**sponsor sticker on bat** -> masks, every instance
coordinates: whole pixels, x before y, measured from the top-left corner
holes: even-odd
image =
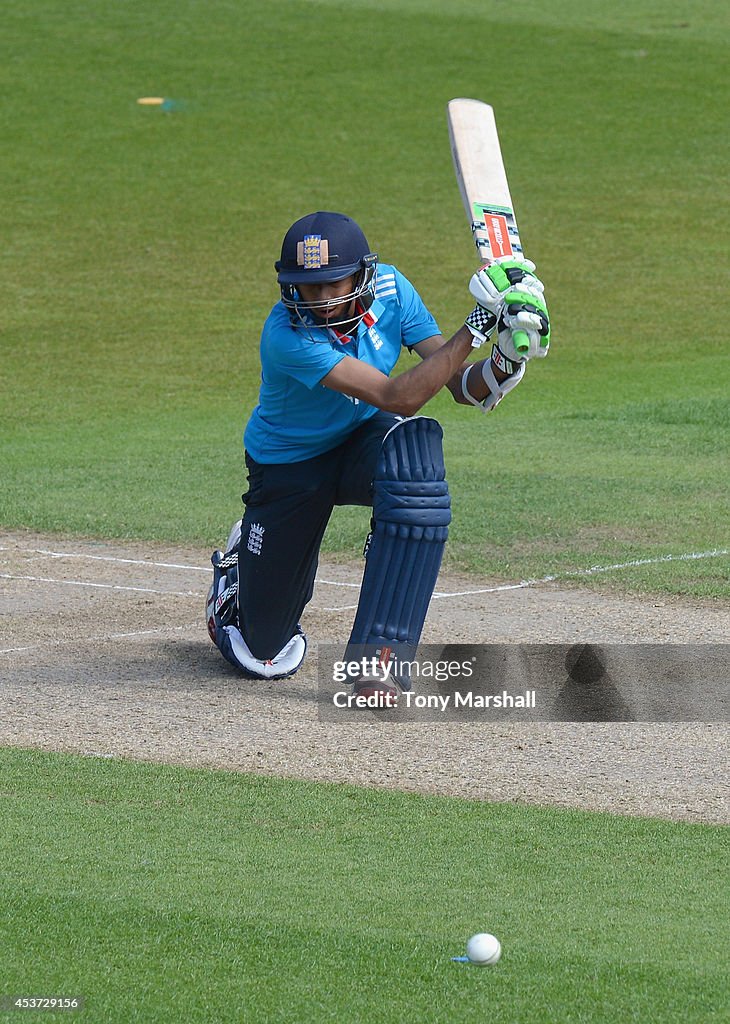
[[[509,234],[508,224],[506,218],[500,214],[485,212],[484,215],[485,224],[487,229],[492,255],[494,259],[504,256],[509,256],[513,254],[513,250]]]

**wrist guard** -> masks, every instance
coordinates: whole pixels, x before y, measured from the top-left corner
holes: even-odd
[[[523,360],[517,361],[508,359],[495,343],[492,348],[491,356],[491,360],[494,365],[504,373],[510,375],[516,372],[523,363]]]
[[[467,367],[462,376],[462,395],[471,403],[485,413],[495,408],[502,398],[520,382],[525,373],[525,362],[517,364],[515,373],[501,383],[497,381],[489,362],[485,361],[481,367],[482,378],[490,390],[490,394],[484,399],[480,401],[474,398],[468,390],[468,376],[472,366]]]
[[[478,347],[488,340],[489,336],[493,331],[497,323],[497,317],[488,310],[478,304],[471,313],[466,317],[465,324],[472,334],[473,338],[472,347]]]

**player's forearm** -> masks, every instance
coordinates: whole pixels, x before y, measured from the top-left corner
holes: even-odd
[[[457,376],[471,348],[472,336],[467,327],[461,327],[451,339],[426,358],[418,365],[388,381],[388,409],[404,415],[413,415],[444,386]]]

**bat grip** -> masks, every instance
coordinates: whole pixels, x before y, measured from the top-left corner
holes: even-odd
[[[512,339],[516,350],[520,355],[524,355],[529,351],[530,343],[527,332],[523,330],[517,330],[512,333]]]

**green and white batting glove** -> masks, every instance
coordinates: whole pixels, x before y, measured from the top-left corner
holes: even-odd
[[[496,351],[511,365],[537,357],[541,358],[548,354],[550,342],[550,318],[542,292],[537,293],[523,283],[518,288],[508,291],[503,298],[503,306],[498,318]],[[499,366],[493,349],[492,359]],[[512,372],[507,365],[504,372]]]
[[[544,286],[534,273],[536,268],[534,262],[523,257],[505,256],[499,257],[490,264],[482,267],[472,278],[470,289],[479,303],[487,308],[493,308],[500,300],[506,292],[523,284],[533,290],[540,293],[544,292]]]
[[[465,321],[473,336],[473,346],[478,347],[486,341],[492,333],[502,312],[505,295],[516,289],[526,292],[543,301],[544,284],[534,275],[535,265],[531,260],[510,256],[497,258],[493,263],[483,267],[472,276],[469,286],[471,293],[477,301],[477,306]]]

